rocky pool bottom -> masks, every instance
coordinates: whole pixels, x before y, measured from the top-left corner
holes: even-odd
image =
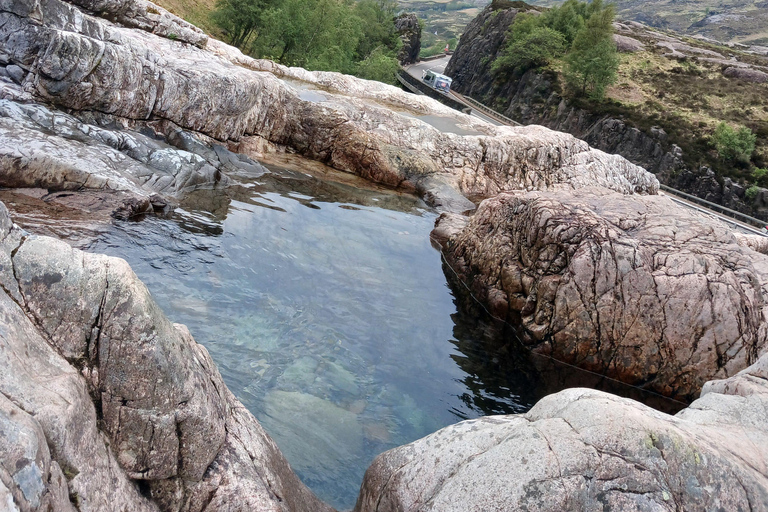
[[[459,420],[487,415],[525,412],[542,396],[572,386],[598,387],[643,400],[669,412],[682,406],[538,357],[533,359],[508,339],[510,326],[493,324],[480,308],[457,307],[438,251],[431,246],[428,235],[438,215],[417,198],[376,187],[347,175],[327,174],[322,178],[302,172],[273,167],[264,175],[239,176],[240,184],[225,189],[195,191],[166,218],[154,217],[107,224],[61,207],[52,210],[34,191],[4,191],[0,195],[20,225],[31,231],[60,236],[78,248],[125,258],[172,321],[186,324],[198,342],[206,345],[233,394],[255,415],[277,443],[303,481],[324,500],[340,509],[353,507],[365,469],[377,454],[424,436]]]

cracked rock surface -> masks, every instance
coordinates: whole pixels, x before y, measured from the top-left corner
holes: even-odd
[[[280,452],[255,419],[228,391],[206,350],[195,342],[185,327],[168,321],[124,260],[81,252],[58,240],[30,235],[13,225],[4,206],[0,205],[0,420],[0,497],[10,495],[18,510],[143,511],[197,511],[234,510],[330,511],[299,481]]]
[[[432,236],[441,243],[447,260],[477,298],[497,317],[517,326],[520,340],[535,351],[626,382],[682,399],[694,397],[706,380],[729,377],[753,363],[765,347],[768,336],[768,257],[743,245],[757,242],[748,237],[734,237],[729,228],[660,196],[625,196],[601,188],[505,194],[484,201],[471,219],[455,215],[442,215]]]
[[[21,85],[0,77],[0,96],[15,102],[47,102],[82,119],[96,115],[125,125],[155,123],[159,133],[167,137],[169,127],[178,127],[255,155],[265,147],[286,149],[381,183],[417,191],[445,210],[463,211],[474,207],[465,197],[486,197],[504,190],[597,184],[625,193],[656,193],[659,184],[653,176],[622,158],[597,151],[572,136],[537,127],[495,127],[424,98],[411,95],[392,86],[329,72],[312,72],[252,59],[220,42],[186,37],[143,21],[155,9],[149,2],[77,0],[70,4],[59,0],[10,0],[0,5],[0,51],[8,55],[7,62],[25,71]],[[78,176],[51,179],[88,186],[119,181],[115,175],[138,171],[145,185],[161,193],[171,182],[183,189],[191,177],[213,180],[204,162],[190,161],[181,175],[151,161],[121,162],[107,166],[115,171],[105,178],[87,169],[107,159],[78,153]],[[14,141],[32,135],[32,139],[10,156],[19,167],[25,153],[35,154],[65,145],[59,139],[39,140],[43,136],[1,127]],[[418,117],[431,115],[476,135],[464,135],[438,130]],[[100,140],[111,147],[105,153],[120,159],[110,141]],[[308,86],[318,92],[310,99],[302,93]],[[88,137],[100,139],[99,130],[89,127]],[[138,156],[116,149],[134,160]],[[66,152],[58,160],[68,161]]]
[[[628,399],[584,388],[572,388],[544,398],[525,415],[491,416],[452,425],[413,443],[388,451],[376,458],[367,471],[355,512],[426,511],[457,512],[504,510],[562,511],[566,510],[677,511],[747,510],[756,512],[768,510],[768,355],[730,379],[706,383],[701,397],[675,416],[664,414]]]

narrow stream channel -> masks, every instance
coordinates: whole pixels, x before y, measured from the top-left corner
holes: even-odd
[[[198,191],[189,196],[170,217],[117,222],[94,237],[79,237],[77,229],[62,222],[59,234],[81,249],[125,258],[172,321],[186,324],[198,342],[206,345],[230,389],[267,429],[304,482],[322,499],[342,510],[353,507],[365,469],[377,454],[421,437],[460,420],[488,414],[524,412],[544,394],[574,383],[561,376],[545,381],[523,360],[514,362],[508,346],[491,341],[481,322],[468,325],[458,313],[442,267],[440,255],[430,244],[428,235],[438,215],[417,198],[371,187],[361,181],[355,186],[321,179],[299,172],[273,168],[270,172],[223,191]],[[21,225],[35,232],[35,217],[15,217]]]

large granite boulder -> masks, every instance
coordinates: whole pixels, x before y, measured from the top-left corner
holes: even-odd
[[[299,481],[278,449],[254,418],[227,389],[206,350],[195,342],[184,326],[171,323],[158,308],[147,290],[123,260],[74,250],[62,241],[30,235],[13,225],[4,206],[0,205],[0,435],[0,481],[18,510],[143,511],[175,511],[252,510],[317,511],[330,510]]]
[[[537,352],[670,396],[692,398],[707,379],[729,377],[754,362],[768,340],[768,257],[745,247],[749,239],[737,239],[727,226],[687,208],[680,207],[664,196],[625,196],[600,188],[576,190],[503,194],[483,202],[473,218],[443,215],[432,236],[441,243],[446,260],[472,292],[494,315],[516,326],[520,342]]]
[[[499,510],[528,510],[557,512],[567,510],[620,510],[624,512],[669,511],[768,511],[768,355],[728,380],[708,382],[700,398],[675,416],[666,415],[634,401],[593,390],[574,388],[543,398],[526,415],[494,416],[458,423],[408,445],[378,455],[366,473],[355,512],[423,511],[460,512]]]

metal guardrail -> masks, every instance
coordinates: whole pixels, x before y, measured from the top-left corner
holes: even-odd
[[[453,91],[450,92],[458,99],[452,99],[433,90],[409,74],[402,67],[397,74],[398,80],[408,89],[419,94],[424,94],[423,87],[429,89],[429,96],[433,92],[439,96],[437,99],[458,110],[465,110],[460,107],[468,104],[486,114],[510,125],[519,126],[523,125],[501,114],[468,96],[464,96]],[[701,206],[713,212],[718,213],[757,228],[753,231],[768,237],[768,221],[761,220],[687,193],[678,190],[660,183],[660,189],[674,195]],[[449,104],[449,102],[457,105]]]
[[[664,191],[680,197],[689,201],[697,204],[711,210],[753,226],[764,229],[768,226],[768,222],[742,213],[712,202],[702,199],[698,197],[678,190],[660,183],[660,188]]]
[[[475,108],[488,115],[506,123],[510,125],[517,126],[523,126],[522,124],[515,121],[501,114],[468,96],[461,96],[461,99]],[[456,94],[458,97],[458,93],[453,93]]]
[[[427,61],[436,60],[453,54],[453,51],[448,51],[450,52],[445,52],[421,58],[419,58],[417,62],[423,62]]]

